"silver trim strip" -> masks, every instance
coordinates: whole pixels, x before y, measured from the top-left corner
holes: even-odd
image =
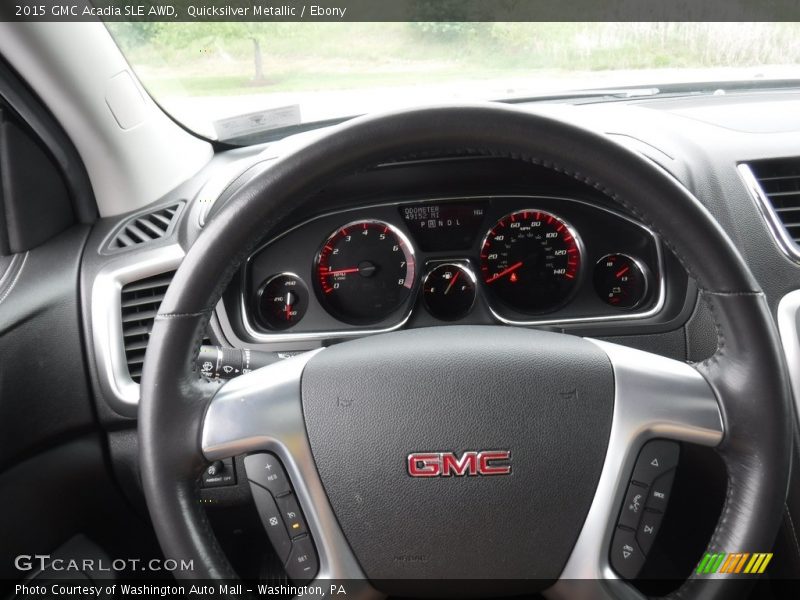
[[[748,164],[742,163],[737,166],[737,170],[751,196],[755,201],[760,213],[765,221],[769,230],[782,252],[791,260],[795,262],[800,262],[800,249],[789,234],[766,194]]]
[[[202,429],[202,450],[209,461],[257,451],[270,451],[277,455],[284,464],[307,521],[319,555],[320,566],[316,580],[365,580],[357,595],[368,597],[381,597],[369,584],[338,524],[317,471],[306,432],[303,414],[300,381],[307,362],[324,349],[316,349],[262,368],[229,381],[218,392],[207,409]]]
[[[665,438],[713,447],[722,442],[724,431],[719,404],[713,389],[699,372],[688,364],[631,348],[587,338],[607,354],[612,364],[615,380],[615,397],[612,425],[607,453],[595,496],[574,549],[557,583],[544,593],[547,597],[557,599],[642,598],[637,591],[620,580],[609,564],[610,546],[618,514],[639,449],[650,438]]]
[[[777,310],[777,323],[787,364],[792,391],[798,413],[800,413],[800,289],[787,293],[780,301]]]
[[[174,244],[137,253],[131,256],[118,257],[110,261],[99,271],[93,283],[91,294],[91,309],[92,335],[100,386],[104,397],[115,411],[124,416],[135,417],[139,400],[139,385],[132,380],[129,373],[125,355],[121,315],[121,288],[126,284],[176,269],[180,264],[185,254],[180,245]]]
[[[581,204],[608,213],[625,220],[646,232],[653,240],[656,248],[658,271],[656,275],[658,290],[656,302],[650,309],[640,312],[628,312],[623,314],[555,319],[514,320],[503,317],[489,304],[489,310],[499,322],[510,325],[532,326],[623,321],[630,321],[648,318],[657,314],[663,309],[666,298],[663,253],[659,236],[645,225],[618,211],[582,200],[558,196],[512,195],[484,195],[430,198],[386,203],[380,203],[324,213],[306,220],[290,228],[259,246],[244,263],[243,274],[254,255],[299,228],[320,219],[356,211],[429,202],[449,202],[486,200],[502,198],[531,201],[546,200],[555,200]],[[245,331],[252,340],[263,343],[271,343],[323,341],[360,337],[393,331],[402,328],[409,320],[413,311],[413,303],[409,301],[409,308],[400,321],[387,328],[339,330],[295,333],[264,333],[253,326],[247,306],[244,285],[239,294],[240,310]],[[224,318],[220,317],[220,322],[231,323],[222,300],[216,306],[217,315],[224,314]],[[226,336],[234,332],[226,330]]]

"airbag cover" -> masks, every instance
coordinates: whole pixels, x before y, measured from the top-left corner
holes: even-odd
[[[507,327],[451,326],[391,333],[340,344],[321,352],[308,363],[302,379],[303,407],[313,455],[336,516],[367,576],[385,593],[399,592],[392,581],[400,579],[528,579],[532,588],[558,577],[575,543],[595,492],[608,444],[613,408],[614,386],[610,361],[597,346],[575,336]],[[406,464],[409,453],[463,451],[510,450],[511,474],[495,476],[410,477]]]

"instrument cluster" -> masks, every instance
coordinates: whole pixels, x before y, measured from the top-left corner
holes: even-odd
[[[664,303],[665,283],[660,242],[655,234],[628,216],[581,199],[516,195],[405,201],[345,210],[312,218],[264,244],[246,263],[241,294],[242,314],[249,333],[258,339],[291,339],[292,335],[323,338],[441,323],[503,323],[524,325],[637,319],[655,315]]]

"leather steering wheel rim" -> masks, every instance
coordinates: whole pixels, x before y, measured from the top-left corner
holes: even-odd
[[[230,278],[264,235],[321,186],[342,175],[405,156],[429,152],[469,152],[527,161],[564,173],[598,189],[661,236],[698,285],[701,298],[710,307],[717,333],[717,350],[711,358],[695,366],[716,392],[724,424],[724,439],[716,449],[727,467],[728,485],[724,508],[707,551],[765,551],[771,547],[779,527],[789,478],[793,415],[787,373],[775,326],[763,294],[734,245],[703,205],[662,168],[602,135],[556,119],[507,106],[471,105],[428,108],[354,119],[282,158],[239,191],[206,227],[186,255],[161,306],[149,341],[142,379],[138,427],[142,481],[152,521],[166,557],[194,560],[195,571],[186,576],[215,579],[236,577],[214,537],[198,498],[198,476],[205,463],[199,444],[204,412],[219,386],[202,378],[193,365],[206,325]],[[732,580],[692,576],[679,591],[681,597],[727,598],[741,590]]]

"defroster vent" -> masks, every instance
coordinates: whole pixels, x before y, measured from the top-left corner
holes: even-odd
[[[109,250],[116,251],[147,243],[164,237],[171,232],[183,203],[179,203],[131,218],[116,234],[108,245]]]

